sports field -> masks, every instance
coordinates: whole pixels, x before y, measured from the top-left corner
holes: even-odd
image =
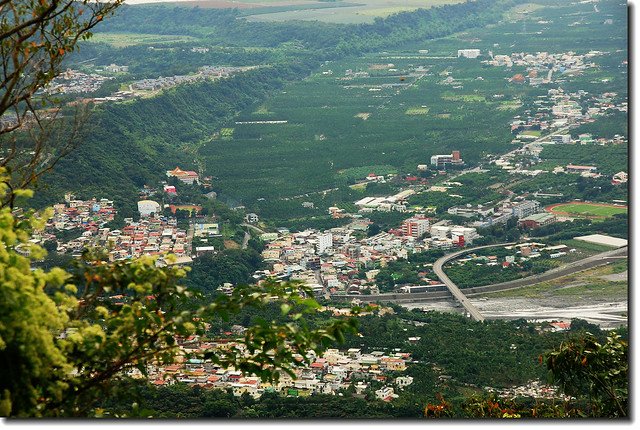
[[[564,203],[548,206],[545,211],[558,215],[582,217],[587,218],[605,218],[610,217],[616,214],[627,213],[627,207],[615,205],[600,203],[571,202],[569,203]]]

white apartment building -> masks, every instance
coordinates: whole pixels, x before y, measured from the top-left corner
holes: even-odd
[[[319,255],[325,253],[327,249],[331,248],[333,245],[333,237],[332,233],[326,233],[318,235],[317,251]]]

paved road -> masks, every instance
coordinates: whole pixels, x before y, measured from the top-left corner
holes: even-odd
[[[557,134],[561,134],[569,130],[573,126],[565,126],[538,138],[533,141],[524,144],[521,148],[517,148],[502,155],[500,157],[510,156],[515,154],[521,150],[528,150],[530,145],[533,145],[545,141],[547,141],[550,136]]]
[[[523,287],[560,278],[571,274],[618,261],[619,259],[628,258],[628,247],[624,247],[597,254],[553,269],[543,273],[502,283],[478,287],[473,287],[465,289],[468,296],[480,295],[490,292],[494,292]]]
[[[243,242],[241,248],[242,249],[247,249],[248,243],[251,237],[251,236],[248,231],[245,231],[244,237],[243,238]]]
[[[524,287],[559,278],[595,267],[612,263],[622,258],[627,258],[628,251],[627,246],[595,255],[551,270],[544,273],[497,284],[466,288],[464,294],[446,277],[450,284],[443,282],[449,291],[452,284],[458,291],[460,298],[465,300],[465,309],[472,308],[466,296],[479,296],[489,293]],[[375,301],[395,303],[419,303],[427,301],[434,301],[446,300],[445,292],[434,293],[429,291],[428,293],[386,293],[375,295],[357,295],[331,296],[335,300],[351,300],[355,298],[365,301]],[[468,248],[446,256],[447,261],[461,255],[483,247]],[[474,313],[468,312],[471,316],[475,315],[478,320],[482,320],[483,316],[476,309]],[[445,261],[437,267],[445,277],[447,276],[441,271]],[[497,244],[488,246],[501,246]],[[436,266],[434,263],[434,272]]]
[[[263,234],[266,233],[266,232],[256,226],[246,223],[242,223],[241,226],[249,228],[259,233],[259,234]]]
[[[501,246],[513,245],[515,242],[510,243],[494,244],[471,248],[467,248],[444,256],[436,261],[433,266],[433,270],[438,277],[447,287],[451,293],[462,305],[464,307],[471,318],[477,321],[484,321],[484,318],[479,311],[450,279],[443,271],[443,265],[447,262],[460,256],[480,249]]]

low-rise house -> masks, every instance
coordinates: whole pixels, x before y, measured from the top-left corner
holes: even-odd
[[[376,398],[377,398],[386,402],[389,402],[395,398],[399,397],[397,396],[399,395],[395,394],[393,388],[387,386],[380,389],[375,392]]]

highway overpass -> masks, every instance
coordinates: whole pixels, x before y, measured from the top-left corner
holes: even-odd
[[[505,282],[477,287],[465,288],[466,296],[446,275],[442,269],[445,263],[464,254],[471,253],[479,249],[500,246],[507,246],[514,243],[504,243],[464,249],[447,255],[438,260],[434,265],[434,270],[446,286],[446,290],[434,292],[412,293],[387,293],[371,295],[332,295],[330,299],[338,301],[349,301],[356,299],[363,301],[374,301],[394,303],[420,303],[450,299],[451,295],[462,304],[470,316],[479,321],[485,320],[478,310],[468,300],[467,295],[476,296],[488,293],[525,287],[565,276],[599,266],[609,264],[621,258],[627,258],[629,248],[625,247],[601,253],[558,267],[543,273]],[[438,271],[435,271],[437,263]],[[448,282],[444,282],[444,276]],[[452,288],[458,294],[454,294]]]
[[[443,271],[443,266],[449,261],[462,255],[470,253],[480,249],[502,246],[514,245],[517,242],[513,242],[509,243],[495,244],[464,249],[444,256],[436,261],[433,266],[433,270],[440,280],[446,285],[450,292],[460,303],[465,309],[468,315],[473,319],[477,321],[484,321],[484,318],[479,311],[450,279]]]

